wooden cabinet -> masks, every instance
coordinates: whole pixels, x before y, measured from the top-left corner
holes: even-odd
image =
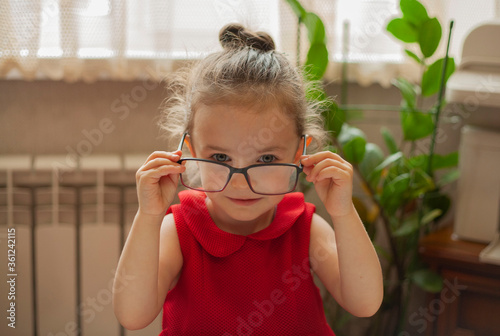
[[[479,262],[479,253],[487,245],[454,239],[452,233],[452,228],[448,227],[424,237],[420,243],[419,253],[422,258],[434,269],[443,276],[444,286],[441,292],[428,297],[428,307],[422,312],[421,317],[426,319],[429,325],[425,329],[428,336],[436,335],[441,336],[500,336],[500,266]]]

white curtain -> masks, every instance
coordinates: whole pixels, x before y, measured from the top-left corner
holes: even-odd
[[[29,80],[42,78],[72,82],[80,80],[89,82],[101,79],[128,80],[144,78],[160,78],[186,60],[195,59],[218,48],[217,33],[225,23],[240,22],[254,29],[267,31],[276,39],[278,50],[285,52],[295,63],[297,38],[297,20],[285,0],[37,0],[1,0],[0,5],[0,79],[18,78]],[[348,46],[349,79],[365,85],[376,83],[388,86],[392,78],[401,75],[417,78],[418,70],[403,55],[401,45],[393,40],[385,30],[388,20],[398,14],[398,0],[301,0],[306,9],[317,12],[325,23],[329,40],[330,60],[327,76],[328,81],[339,80],[343,47]],[[499,0],[482,0],[478,2],[467,0],[423,0],[432,16],[438,16],[443,24],[443,36],[448,35],[447,21],[456,19],[452,45],[452,56],[459,56],[462,38],[477,23],[491,19],[498,15]],[[301,42],[303,58],[308,45],[303,28]],[[349,21],[349,39],[343,44],[344,24]]]

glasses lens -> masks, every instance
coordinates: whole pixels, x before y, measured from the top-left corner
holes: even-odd
[[[184,186],[194,189],[205,191],[219,191],[223,189],[227,182],[230,171],[227,167],[211,162],[192,160],[187,160],[183,163],[186,167],[186,171],[181,174],[181,180]]]
[[[252,167],[247,171],[252,188],[256,193],[267,194],[278,194],[290,192],[294,190],[297,182],[298,170],[296,166],[278,165],[262,165],[260,166]]]

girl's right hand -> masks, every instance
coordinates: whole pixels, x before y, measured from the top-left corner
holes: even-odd
[[[180,173],[184,172],[185,166],[177,163],[183,153],[180,151],[170,152],[156,151],[151,154],[146,161],[136,173],[136,179],[139,207],[139,211],[144,214],[157,216],[161,216],[165,215],[166,211],[174,199]]]

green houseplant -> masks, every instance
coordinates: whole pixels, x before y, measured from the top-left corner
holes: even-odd
[[[358,177],[368,197],[353,200],[373,241],[380,234],[386,235],[387,247],[376,246],[380,257],[384,259],[385,296],[382,307],[371,323],[369,333],[377,335],[397,335],[405,327],[408,303],[412,287],[417,286],[428,292],[440,292],[443,280],[421,262],[417,252],[419,238],[431,230],[445,214],[450,205],[450,198],[442,192],[443,186],[454,181],[458,176],[458,153],[454,152],[444,155],[436,155],[434,151],[439,124],[440,111],[443,105],[443,90],[447,80],[455,68],[454,60],[447,55],[431,62],[442,38],[442,28],[438,19],[429,16],[424,6],[416,0],[400,0],[401,16],[390,21],[386,30],[405,45],[405,53],[420,66],[422,76],[419,83],[413,83],[403,78],[395,79],[392,84],[400,90],[402,101],[399,111],[403,138],[399,147],[389,131],[382,127],[381,132],[386,145],[387,156],[376,144],[368,142],[364,134],[360,129],[348,124],[349,106],[338,106],[332,99],[328,99],[321,84],[314,86],[308,93],[308,99],[324,101],[325,128],[331,133],[329,148],[342,154],[354,167]],[[299,33],[302,25],[306,27],[309,43],[307,57],[303,65],[309,80],[320,81],[324,75],[328,62],[325,27],[318,15],[308,11],[296,0],[287,0],[299,20]],[[338,309],[334,317],[336,328],[348,317]],[[431,140],[427,151],[416,150],[417,141]],[[377,208],[376,215],[369,216],[367,210],[372,204]],[[424,99],[427,106],[429,100],[433,101],[430,107],[424,108]],[[442,169],[449,169],[446,173],[435,174]]]

